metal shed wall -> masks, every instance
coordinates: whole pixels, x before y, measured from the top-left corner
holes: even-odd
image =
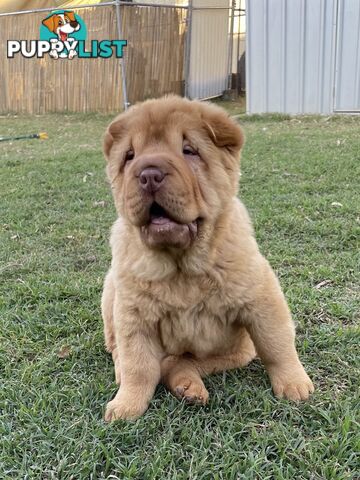
[[[332,113],[334,109],[334,95],[336,48],[336,28],[338,0],[247,0],[247,113],[283,112],[292,114],[313,113]],[[343,2],[350,1],[360,3],[359,0],[339,0]]]
[[[335,76],[334,95],[334,111],[345,113],[360,113],[360,0],[338,0],[337,20]]]

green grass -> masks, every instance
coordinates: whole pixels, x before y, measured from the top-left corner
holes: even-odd
[[[205,408],[189,407],[174,398],[160,386],[146,414],[136,422],[107,425],[102,420],[105,404],[116,392],[111,358],[104,352],[99,303],[103,278],[110,261],[108,234],[116,215],[105,177],[100,138],[110,117],[91,115],[50,115],[39,117],[0,117],[0,135],[49,131],[49,141],[34,140],[0,144],[0,201],[1,253],[0,274],[0,479],[157,479],[161,480],[240,479],[359,479],[359,338],[359,238],[360,118],[336,117],[329,119],[312,117],[291,119],[277,116],[240,118],[247,138],[242,161],[241,196],[252,214],[260,247],[278,273],[298,326],[297,346],[303,362],[314,381],[317,391],[309,402],[298,405],[274,399],[263,367],[256,361],[244,370],[215,375],[205,380],[211,399]]]

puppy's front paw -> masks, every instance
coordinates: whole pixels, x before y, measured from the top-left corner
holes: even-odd
[[[281,398],[285,398],[294,401],[301,401],[309,399],[310,394],[314,392],[314,387],[312,382],[302,367],[291,373],[282,374],[279,372],[272,376],[271,381],[273,390],[276,397]]]
[[[146,410],[148,405],[142,404],[135,400],[135,401],[114,398],[114,399],[107,404],[104,420],[107,422],[109,422],[121,419],[128,420],[134,420],[140,417]]]

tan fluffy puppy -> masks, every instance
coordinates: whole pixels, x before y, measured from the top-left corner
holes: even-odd
[[[115,119],[107,129],[104,144],[108,175],[118,215],[111,234],[112,264],[105,281],[102,302],[106,347],[113,355],[116,379],[121,385],[114,399],[107,406],[105,420],[132,419],[143,414],[148,407],[157,385],[161,380],[178,397],[194,403],[206,403],[208,394],[201,377],[223,370],[245,366],[258,354],[268,371],[275,395],[293,400],[306,400],[314,388],[298,357],[294,344],[295,330],[288,307],[276,276],[265,258],[259,252],[247,211],[237,196],[239,176],[239,156],[243,141],[242,129],[220,108],[211,104],[170,96],[136,105]]]

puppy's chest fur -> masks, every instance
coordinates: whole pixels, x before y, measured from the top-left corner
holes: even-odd
[[[205,304],[201,303],[190,309],[170,311],[159,323],[159,328],[160,338],[165,351],[169,354],[179,355],[188,352],[193,354],[200,358],[206,355],[220,353],[226,347],[230,349],[233,344],[234,336],[237,330],[235,322],[236,318],[236,312],[223,310],[223,314],[214,314]]]
[[[207,279],[196,282],[183,282],[170,284],[167,289],[153,288],[150,295],[152,306],[151,310],[155,313],[154,319],[158,318],[157,324],[160,340],[166,353],[178,355],[188,352],[200,357],[221,352],[224,348],[231,349],[236,339],[236,334],[239,329],[238,315],[239,311],[239,302],[235,300],[229,291],[224,290]]]

